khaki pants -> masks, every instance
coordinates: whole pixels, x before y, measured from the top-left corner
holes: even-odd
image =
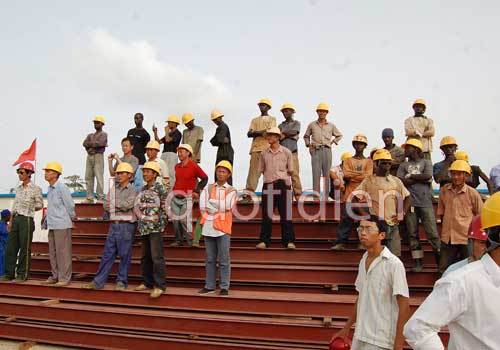
[[[171,152],[165,152],[161,154],[161,159],[164,160],[167,166],[168,173],[169,177],[170,186],[172,189],[175,183],[175,165],[176,165],[178,161],[178,157],[177,153]]]
[[[256,189],[261,175],[261,173],[259,170],[259,164],[261,156],[261,152],[252,152],[251,155],[250,162],[247,179],[246,184],[246,189],[255,192]]]
[[[86,166],[85,179],[86,183],[87,197],[89,199],[94,197],[94,177],[97,181],[96,194],[96,199],[100,200],[104,200],[105,196],[103,190],[104,181],[103,177],[104,169],[104,158],[103,154],[97,154],[92,155],[87,154]]]
[[[296,194],[300,195],[302,192],[302,186],[300,178],[300,170],[299,163],[298,152],[294,152],[293,154],[292,152],[293,160],[293,173],[291,177],[292,182],[292,186],[294,194]]]
[[[48,235],[49,251],[52,276],[50,277],[55,281],[64,282],[68,282],[71,280],[72,272],[72,252],[71,233],[71,229],[50,229]]]

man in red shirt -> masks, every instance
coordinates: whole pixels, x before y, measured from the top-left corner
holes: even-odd
[[[193,244],[192,225],[192,207],[193,199],[199,199],[199,195],[206,185],[208,181],[208,177],[195,161],[192,160],[193,151],[190,145],[186,144],[180,144],[177,149],[179,159],[179,163],[175,165],[175,184],[173,188],[173,196],[170,204],[170,208],[176,240],[171,246],[183,246],[184,240],[189,247]]]

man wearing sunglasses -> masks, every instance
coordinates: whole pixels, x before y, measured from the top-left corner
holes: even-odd
[[[18,177],[21,183],[16,189],[16,193],[14,203],[12,209],[12,219],[9,225],[9,232],[5,256],[5,274],[2,279],[8,281],[25,282],[28,278],[31,262],[31,246],[33,235],[35,229],[34,220],[35,211],[43,209],[43,201],[41,188],[31,182],[31,177],[35,170],[33,165],[28,162],[23,162],[17,170]]]

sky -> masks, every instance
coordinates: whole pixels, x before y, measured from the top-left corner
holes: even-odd
[[[296,106],[296,118],[302,125],[299,155],[303,188],[312,188],[310,157],[301,138],[308,124],[316,118],[315,107],[321,100],[330,103],[331,111],[328,117],[344,133],[344,139],[332,150],[335,164],[343,151],[352,151],[351,140],[356,133],[367,134],[370,148],[383,146],[380,135],[383,128],[393,127],[398,145],[404,141],[403,120],[412,114],[413,99],[424,98],[428,105],[426,114],[434,119],[436,129],[435,146],[444,135],[456,136],[460,149],[468,151],[472,164],[479,164],[486,173],[500,161],[498,117],[500,92],[496,85],[500,77],[500,48],[497,44],[500,30],[499,1],[320,1],[259,1],[86,1],[84,6],[69,1],[0,1],[2,28],[0,32],[0,74],[3,85],[0,100],[3,111],[1,119],[0,193],[5,193],[18,182],[15,170],[11,165],[34,138],[39,139],[36,182],[46,188],[41,169],[46,162],[56,160],[63,164],[64,175],[85,175],[85,154],[82,144],[86,134],[93,131],[92,118],[97,114],[105,115],[109,142],[108,152],[120,152],[120,140],[133,125],[133,114],[141,111],[145,116],[145,127],[150,130],[155,123],[161,131],[168,114],[194,113],[197,124],[206,129],[202,152],[202,167],[212,176],[216,150],[208,143],[216,129],[209,116],[213,108],[221,109],[230,128],[235,152],[235,186],[244,189],[248,169],[250,141],[246,136],[250,120],[259,114],[257,103],[260,98],[270,98],[274,105],[269,113],[281,121],[280,105],[289,101]],[[436,145],[433,154],[434,162],[443,158]]]

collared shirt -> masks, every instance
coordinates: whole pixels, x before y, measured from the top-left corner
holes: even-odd
[[[400,222],[394,218],[396,215],[403,214],[403,200],[411,194],[409,192],[398,177],[390,175],[386,177],[370,175],[357,187],[355,196],[368,201],[370,213],[382,218],[390,225],[396,225]]]
[[[468,265],[470,263],[469,258],[465,258],[449,266],[445,271],[442,276],[443,277],[447,276],[448,274],[461,268]]]
[[[424,174],[432,178],[432,162],[426,159],[422,158],[417,160],[408,160],[400,165],[397,174],[398,178],[405,178],[411,175],[417,175]],[[411,194],[412,202],[412,207],[429,208],[433,206],[431,189],[430,185],[431,179],[428,183],[416,182],[407,188]]]
[[[29,182],[26,187],[21,184],[16,188],[16,192],[14,202],[12,208],[12,214],[18,214],[23,215],[29,217],[34,217],[35,211],[39,210],[43,208],[43,202],[42,191],[40,187],[36,185],[31,182]]]
[[[226,183],[221,186],[216,183],[206,187],[201,193],[199,203],[200,211],[206,211],[208,214],[204,223],[202,232],[202,236],[217,237],[225,235],[225,233],[214,228],[213,224],[214,214],[221,213],[231,210],[235,202],[237,193],[236,191],[231,191],[226,194],[223,201],[221,199],[222,192],[232,189],[233,187]],[[215,186],[215,198],[211,199],[210,194],[211,186]]]
[[[441,188],[438,201],[437,215],[442,217],[441,241],[448,244],[468,244],[468,230],[473,217],[480,214],[482,209],[483,203],[481,196],[476,190],[465,184],[459,191],[453,189],[452,184],[447,184]]]
[[[271,116],[259,116],[254,118],[253,118],[250,124],[249,131],[265,131],[273,127],[277,127],[276,119]],[[250,154],[254,152],[261,152],[270,146],[264,136],[259,136],[254,138],[251,145]]]
[[[286,148],[280,145],[276,151],[272,150],[270,147],[261,154],[259,166],[259,171],[263,173],[263,183],[271,183],[278,180],[285,180],[287,185],[291,185],[291,178],[289,174],[293,171],[293,163],[292,153]]]
[[[369,254],[365,252],[359,264],[358,274],[355,283],[356,290],[359,294],[357,304],[357,315],[354,337],[364,342],[381,347],[391,349],[393,348],[396,332],[399,308],[397,302],[397,295],[409,298],[409,292],[404,265],[399,258],[392,254],[388,248],[384,247],[380,255],[373,260],[369,267],[368,271],[366,271],[366,260]]]
[[[137,215],[138,221],[138,227],[140,235],[143,236],[158,232],[162,233],[164,232],[167,221],[165,202],[167,195],[167,191],[164,185],[155,181],[151,188],[146,185],[141,192],[140,192],[136,201],[138,204],[138,211]]]
[[[349,177],[345,191],[342,200],[344,202],[349,199],[349,197],[354,190],[359,186],[364,179],[373,174],[373,161],[369,158],[365,158],[361,159],[352,157],[344,161],[343,166],[343,174]]]
[[[500,189],[500,164],[498,165],[497,165],[490,170],[490,180],[492,181],[494,188],[495,191],[499,191]]]
[[[444,347],[437,332],[443,327],[448,326],[450,337],[449,350],[469,349],[494,350],[500,349],[500,338],[499,334],[500,324],[499,312],[500,308],[500,268],[489,254],[485,254],[479,261],[473,262],[462,268],[437,281],[432,292],[416,311],[404,327],[404,335],[409,345],[416,350],[443,350]]]
[[[189,144],[192,148],[194,153],[193,153],[192,159],[199,163],[201,158],[201,143],[203,140],[204,135],[204,131],[202,127],[198,126],[195,126],[191,129],[187,128],[183,131],[182,144]],[[198,149],[197,145],[200,140],[200,146]]]
[[[98,153],[100,154],[104,153],[105,149],[108,145],[107,144],[107,133],[103,131],[99,131],[94,133],[88,134],[86,138],[83,143],[83,145],[87,152],[90,155]]]
[[[167,128],[166,127],[166,131],[171,138],[171,141],[167,142],[165,137],[161,138],[161,142],[164,143],[163,153],[169,152],[176,153],[177,153],[177,147],[178,147],[180,143],[182,138],[182,134],[181,133],[177,128],[171,131]]]
[[[296,132],[296,135],[290,137],[286,137],[280,140],[280,144],[285,147],[289,149],[292,153],[297,152],[298,148],[297,146],[297,142],[299,138],[300,128],[300,121],[292,119],[291,121],[284,121],[278,126],[282,133],[289,133]]]
[[[198,164],[192,160],[190,160],[183,166],[181,161],[175,165],[175,176],[176,180],[173,189],[174,192],[186,196],[190,192],[194,191],[197,187],[197,179],[208,179],[208,177]]]
[[[343,136],[342,134],[333,123],[327,122],[324,124],[320,124],[318,120],[316,120],[308,125],[307,129],[304,135],[304,139],[307,146],[311,145],[318,146],[324,145],[330,147],[335,142],[336,146]]]
[[[148,132],[144,128],[140,128],[140,129],[136,127],[128,131],[127,136],[131,141],[134,146],[132,152],[134,156],[136,156],[139,161],[139,164],[142,165],[146,162],[145,154],[145,148],[147,144],[150,140],[150,136]]]
[[[133,212],[134,204],[137,193],[134,186],[129,182],[123,189],[117,181],[111,191],[109,191],[105,201],[104,206],[105,210],[111,214],[111,220],[120,220],[124,221],[135,222],[136,220],[135,216]]]
[[[418,117],[413,116],[406,119],[404,123],[405,129],[405,133],[408,138],[415,138],[420,139],[423,145],[423,152],[432,152],[433,145],[432,142],[432,138],[435,134],[435,130],[433,120],[429,117],[426,116]]]
[[[49,186],[47,194],[47,213],[46,220],[48,229],[68,229],[73,227],[72,219],[76,218],[75,209],[75,205],[68,187],[59,180],[52,186]]]

